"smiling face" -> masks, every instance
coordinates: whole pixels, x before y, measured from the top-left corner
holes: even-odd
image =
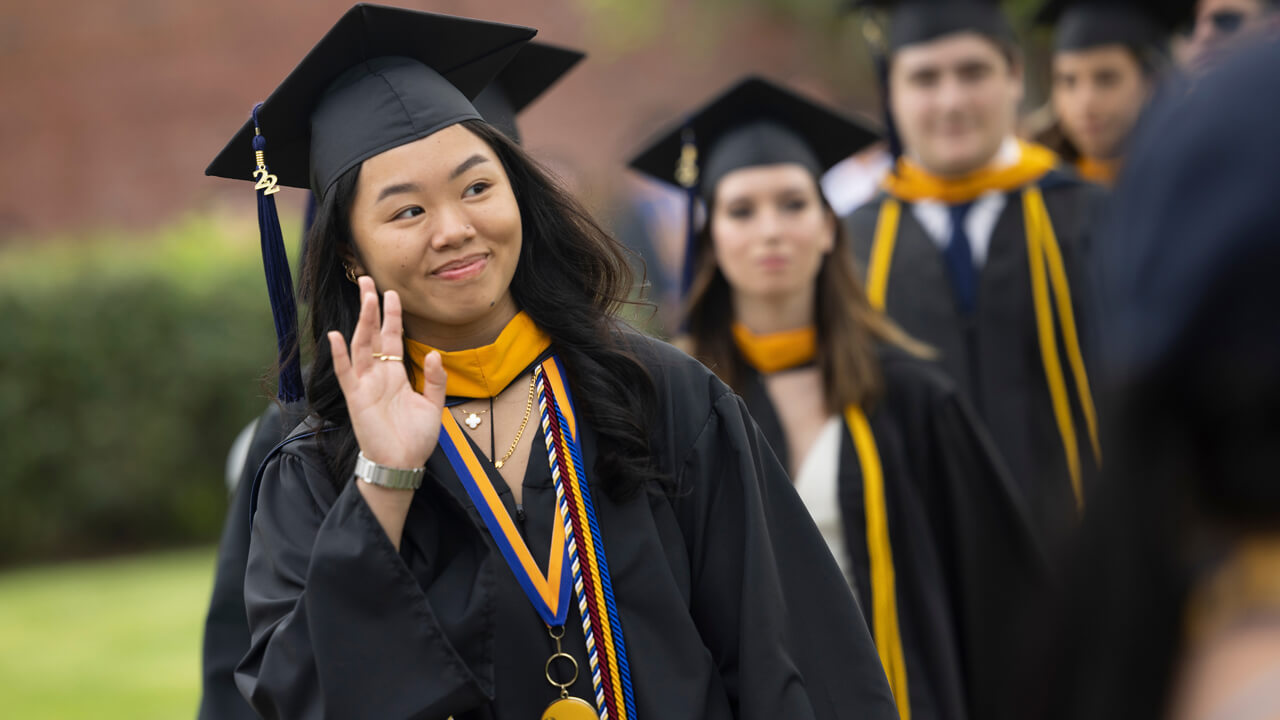
[[[834,245],[836,218],[822,201],[816,181],[808,170],[797,164],[776,164],[744,168],[730,172],[717,183],[711,218],[711,237],[716,261],[736,297],[781,301],[800,296],[811,297],[823,261]]]
[[[447,350],[450,338],[497,334],[517,311],[510,289],[522,247],[522,228],[519,208],[503,165],[492,147],[462,125],[453,125],[422,139],[391,149],[363,162],[350,215],[356,253],[348,260],[359,273],[371,275],[380,291],[396,290],[402,301],[406,336]]]
[[[979,169],[994,158],[1005,138],[1013,132],[1018,105],[1023,97],[1021,66],[1012,63],[994,41],[974,32],[959,32],[929,41],[905,46],[894,53],[889,76],[892,113],[907,152],[917,159],[926,170],[944,176],[962,175]]]
[[[1052,100],[1055,112],[1068,139],[1088,158],[1109,159],[1122,155],[1124,143],[1135,125],[1150,93],[1149,83],[1134,53],[1124,46],[1116,44],[1076,51],[1061,51],[1053,58],[1053,87]]]

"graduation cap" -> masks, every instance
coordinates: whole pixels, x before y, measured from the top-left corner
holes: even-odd
[[[255,106],[249,119],[206,169],[206,175],[256,181],[265,270],[276,329],[281,370],[279,398],[287,403],[304,398],[296,341],[297,319],[291,279],[273,196],[283,186],[312,189],[321,199],[336,179],[368,158],[466,120],[481,118],[470,102],[537,32],[530,28],[368,4],[357,4],[344,14],[262,104]]]
[[[879,10],[888,12],[887,52],[891,54],[906,46],[930,41],[950,34],[962,32],[975,32],[1003,42],[1014,40],[1013,29],[998,0],[854,0],[847,6],[852,10]]]
[[[521,49],[516,58],[473,100],[473,104],[485,121],[501,130],[516,143],[522,142],[515,117],[584,58],[585,54],[579,51],[538,42],[530,42]]]
[[[1169,38],[1180,26],[1190,21],[1194,12],[1195,0],[1046,0],[1033,19],[1038,25],[1051,25],[1055,27],[1055,50],[1059,52],[1081,50],[1107,45],[1118,44],[1141,50],[1149,49],[1166,52]]]
[[[730,172],[747,167],[789,163],[803,166],[818,178],[833,165],[880,139],[879,131],[762,78],[753,76],[743,79],[656,136],[629,163],[632,168],[663,182],[683,187],[688,194],[687,241],[682,291],[687,291],[692,281],[696,201],[699,194],[707,201],[720,180]]]

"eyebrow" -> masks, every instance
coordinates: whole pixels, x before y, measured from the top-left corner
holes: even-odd
[[[453,180],[457,178],[466,171],[479,164],[490,161],[487,158],[479,154],[474,154],[465,160],[456,167],[449,176],[449,180]]]
[[[384,187],[380,192],[375,203],[379,203],[391,195],[414,192],[417,192],[421,190],[420,186],[415,183],[402,183]]]

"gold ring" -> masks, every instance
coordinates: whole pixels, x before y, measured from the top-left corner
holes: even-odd
[[[374,352],[373,356],[376,360],[383,361],[403,362],[403,358],[402,356],[379,353]]]

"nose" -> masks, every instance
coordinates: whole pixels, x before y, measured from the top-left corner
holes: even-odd
[[[778,243],[782,236],[782,224],[778,211],[770,206],[757,211],[757,229],[759,238],[766,244],[770,245]]]
[[[447,208],[439,211],[438,220],[434,227],[431,242],[433,249],[439,250],[459,247],[475,237],[476,232],[471,221],[464,212],[456,208]]]

